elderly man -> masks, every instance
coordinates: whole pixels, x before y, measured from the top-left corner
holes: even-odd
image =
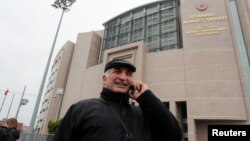
[[[136,67],[126,60],[116,59],[107,63],[104,69],[103,82],[103,88],[100,94],[100,98],[83,100],[71,106],[63,119],[61,124],[56,133],[53,141],[127,141],[181,141],[182,137],[182,133],[177,121],[171,113],[157,97],[149,90],[148,86],[144,83],[133,79],[133,74],[136,70]],[[129,98],[136,100],[140,106],[136,106],[129,104]]]

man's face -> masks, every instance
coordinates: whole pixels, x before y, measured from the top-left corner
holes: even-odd
[[[103,75],[103,81],[104,87],[109,89],[110,90],[114,92],[124,93],[128,93],[130,87],[133,80],[133,72],[131,71],[127,68],[120,67],[116,67],[108,70],[109,72],[107,74]]]

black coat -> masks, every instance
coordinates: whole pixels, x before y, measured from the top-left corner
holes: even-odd
[[[115,94],[108,90],[104,88],[101,94],[101,98],[105,101],[98,99],[94,99],[84,100],[72,105],[67,112],[63,120],[61,125],[58,129],[54,137],[53,141],[121,141],[126,141],[127,139],[125,135],[126,133],[110,108],[112,108],[120,117],[125,124],[128,129],[132,134],[132,141],[158,141],[162,140],[167,141],[181,141],[182,133],[180,128],[175,118],[174,117],[158,98],[156,98],[150,90],[145,91],[137,100],[139,107],[128,104],[128,99],[127,95],[121,94]]]
[[[0,126],[0,141],[10,141],[9,137],[10,139],[10,137],[8,133],[7,132],[7,128],[3,126]]]
[[[8,128],[7,130],[9,134],[10,134],[13,141],[15,141],[19,139],[20,137],[20,131],[15,128]]]
[[[20,132],[14,128],[9,128],[2,126],[0,126],[0,141],[17,141],[15,140],[19,139],[20,135]]]

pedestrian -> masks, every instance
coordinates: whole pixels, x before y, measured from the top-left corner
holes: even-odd
[[[10,137],[8,133],[7,132],[7,125],[5,121],[2,123],[0,123],[0,141],[10,141],[9,137],[10,139]]]
[[[105,65],[103,78],[103,88],[100,94],[100,98],[96,98],[83,100],[72,105],[68,110],[54,136],[53,141],[164,141],[181,141],[182,137],[182,132],[177,121],[170,111],[166,107],[152,92],[145,83],[133,79],[133,75],[136,71],[136,67],[128,61],[120,59],[116,59],[109,62]],[[139,106],[129,104],[129,98],[136,100],[139,104]]]
[[[20,132],[21,131],[17,130],[17,123],[18,123],[16,118],[11,118],[7,119],[7,128],[8,126],[7,131],[10,135],[10,136],[12,139],[14,141],[18,140],[20,137]]]

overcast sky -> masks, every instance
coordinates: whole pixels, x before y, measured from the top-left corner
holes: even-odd
[[[29,99],[29,103],[25,106],[21,106],[18,117],[18,120],[26,125],[29,125],[36,99],[40,86],[46,64],[61,14],[61,10],[50,7],[54,0],[23,0],[9,0],[5,1],[1,0],[0,9],[0,107],[3,104],[3,109],[0,113],[0,119],[5,118],[10,108],[9,117],[15,117],[17,110],[18,104],[21,98],[21,94],[26,84],[26,89],[24,98]],[[102,24],[112,18],[126,11],[141,5],[156,1],[157,0],[85,0],[76,0],[69,12],[65,13],[57,40],[53,56],[55,56],[64,43],[69,40],[75,42],[78,33],[104,29]],[[9,89],[10,93],[6,97],[5,103],[3,103],[5,89]],[[15,95],[11,109],[10,107],[11,99]]]

